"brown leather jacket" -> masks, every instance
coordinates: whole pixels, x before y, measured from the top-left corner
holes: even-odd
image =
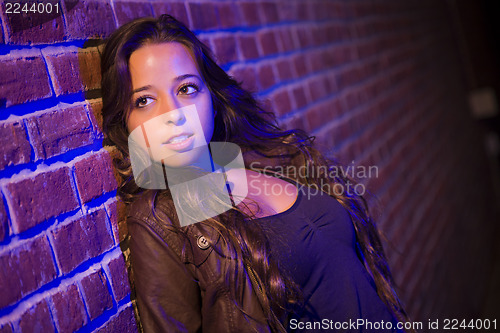
[[[260,304],[249,280],[239,287],[243,294],[243,310],[256,320],[245,317],[232,300],[224,282],[225,270],[234,269],[234,262],[220,257],[214,250],[203,243],[202,233],[196,224],[186,226],[189,239],[183,255],[182,248],[184,241],[182,237],[159,223],[152,217],[151,206],[152,197],[147,195],[140,198],[131,205],[127,223],[131,238],[129,244],[140,319],[145,332],[260,332],[270,332]],[[166,217],[162,215],[162,220],[169,221]]]

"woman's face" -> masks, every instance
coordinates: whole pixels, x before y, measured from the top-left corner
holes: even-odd
[[[207,144],[211,140],[214,126],[214,114],[212,104],[211,95],[200,74],[193,55],[188,48],[177,42],[152,44],[141,47],[132,53],[129,60],[129,69],[131,77],[133,93],[131,103],[131,110],[127,119],[127,128],[132,137],[139,138],[136,142],[150,154],[152,159],[171,167],[179,167],[196,164],[199,159],[208,151]]]

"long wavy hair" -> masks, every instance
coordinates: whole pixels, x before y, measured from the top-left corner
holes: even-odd
[[[339,201],[349,212],[354,225],[360,259],[375,282],[378,294],[399,321],[406,322],[408,318],[398,299],[379,235],[363,198],[346,192],[340,194],[333,191],[334,185],[339,184],[344,186],[354,182],[337,168],[338,164],[326,158],[313,146],[314,138],[299,130],[282,130],[277,124],[274,114],[263,109],[251,94],[217,65],[211,52],[189,29],[170,15],[162,15],[158,19],[150,18],[137,19],[121,27],[113,33],[106,43],[101,62],[102,77],[103,123],[104,133],[111,144],[116,146],[119,156],[113,160],[123,180],[118,193],[125,203],[130,203],[146,192],[154,192],[151,208],[154,213],[156,209],[163,209],[172,220],[176,219],[175,212],[172,208],[172,197],[169,190],[143,190],[135,183],[131,168],[126,121],[131,105],[132,91],[128,60],[134,51],[147,44],[174,42],[181,43],[191,51],[204,81],[211,94],[213,107],[216,113],[212,141],[236,143],[245,152],[253,153],[265,160],[272,161],[266,168],[281,172],[302,167],[323,172],[284,173],[284,175],[308,186],[319,188]],[[286,332],[282,322],[285,315],[302,304],[301,291],[288,272],[281,270],[270,254],[269,240],[257,224],[251,222],[251,217],[234,208],[214,218],[207,219],[203,224],[217,231],[217,237],[221,237],[226,248],[216,250],[237,261],[236,270],[227,273],[226,282],[236,304],[242,310],[236,289],[242,279],[250,278],[255,289],[267,320],[267,324],[273,332]],[[172,231],[183,235],[183,230],[170,225]],[[213,246],[217,239],[208,239]]]

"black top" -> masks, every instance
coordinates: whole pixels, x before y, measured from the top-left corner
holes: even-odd
[[[373,280],[364,267],[356,250],[356,240],[354,226],[346,209],[334,198],[321,191],[305,186],[292,183],[298,185],[298,195],[294,204],[288,209],[280,213],[253,220],[261,225],[265,233],[270,235],[271,255],[276,258],[282,269],[287,270],[300,286],[303,292],[306,307],[290,318],[287,328],[289,332],[315,332],[327,329],[333,332],[396,332],[396,320],[379,297]],[[352,326],[359,319],[365,319],[364,325]],[[394,329],[387,329],[390,324]]]

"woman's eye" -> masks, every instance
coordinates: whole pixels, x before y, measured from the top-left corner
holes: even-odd
[[[193,84],[186,84],[179,89],[179,94],[186,95],[190,95],[195,93],[199,91],[199,89],[197,85]]]
[[[142,108],[147,106],[153,102],[152,98],[144,96],[140,96],[142,97],[137,98],[135,103],[135,107]]]

